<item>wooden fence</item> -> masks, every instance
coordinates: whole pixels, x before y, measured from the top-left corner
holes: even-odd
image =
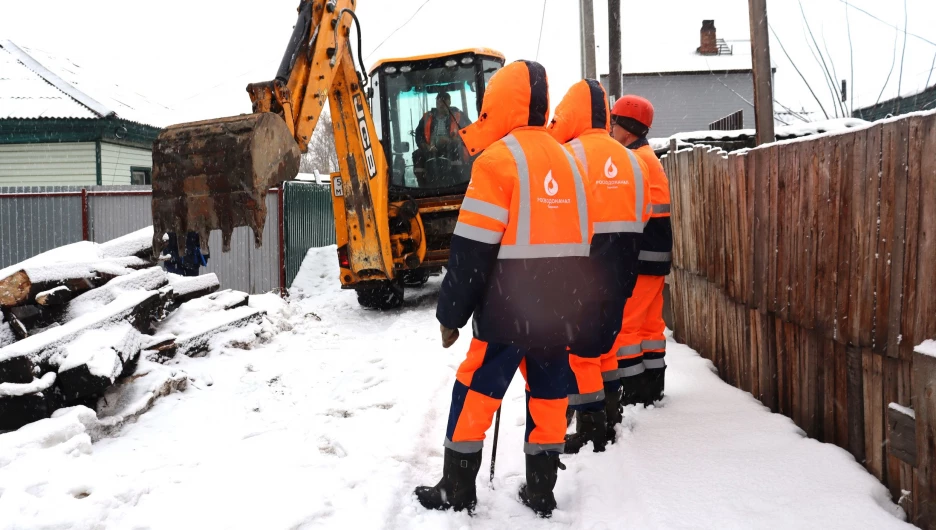
[[[671,282],[676,337],[713,361],[725,381],[750,392],[772,410],[790,416],[809,436],[847,449],[891,490],[916,525],[936,529],[936,461],[932,460],[936,430],[936,401],[933,363],[914,351],[914,346],[936,336],[936,112],[876,124],[868,128],[815,139],[783,142],[729,155],[719,150],[701,147],[666,155],[662,162],[670,179],[674,229],[674,269]],[[917,409],[914,433],[896,432],[898,425],[887,419],[891,403]],[[907,451],[892,449],[899,435]]]

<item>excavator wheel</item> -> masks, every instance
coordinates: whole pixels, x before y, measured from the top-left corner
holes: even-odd
[[[403,271],[400,275],[402,283],[407,287],[419,287],[424,285],[429,281],[431,271],[428,269],[417,269],[413,270]]]
[[[358,301],[361,306],[369,309],[386,310],[396,309],[402,306],[404,298],[404,286],[398,283],[389,281],[383,281],[377,286],[364,289],[357,289],[357,295]]]

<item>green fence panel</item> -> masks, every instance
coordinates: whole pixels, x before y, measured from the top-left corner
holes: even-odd
[[[310,248],[321,247],[335,244],[335,229],[330,186],[309,182],[292,181],[285,183],[284,208],[284,227],[286,251],[286,285],[291,286],[298,273],[303,260]]]

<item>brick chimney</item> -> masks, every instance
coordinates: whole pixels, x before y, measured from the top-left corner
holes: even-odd
[[[701,30],[701,44],[696,53],[703,55],[715,55],[719,54],[716,39],[716,28],[714,24],[714,20],[704,20]]]

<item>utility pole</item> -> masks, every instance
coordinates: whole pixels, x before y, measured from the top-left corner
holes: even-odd
[[[766,0],[749,0],[749,10],[753,69],[755,118],[756,126],[756,141],[758,145],[775,141],[772,84],[772,70],[770,58]]]
[[[594,17],[593,0],[580,0],[580,25],[581,39],[580,39],[582,54],[581,53],[582,78],[597,79],[595,51]]]
[[[620,0],[608,0],[608,7],[609,33],[609,94],[612,104],[622,95],[622,63],[620,9]]]

